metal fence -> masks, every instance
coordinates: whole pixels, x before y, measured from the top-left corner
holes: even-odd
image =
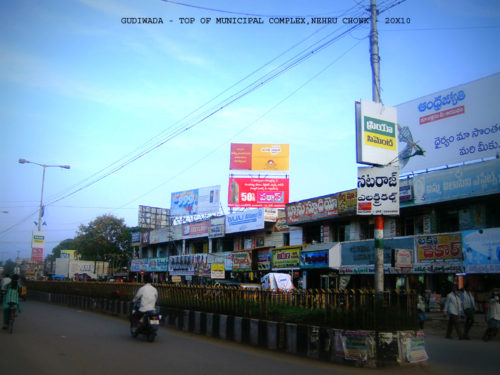
[[[234,287],[185,286],[181,285],[155,285],[159,294],[159,305],[168,308],[184,309],[283,322],[314,324],[333,328],[344,329],[387,331],[417,329],[417,296],[415,292],[387,291],[379,295],[373,290],[298,290],[291,292],[275,292],[261,289],[251,290]],[[78,282],[54,281],[30,281],[27,288],[44,292],[112,299],[131,300],[141,284],[126,283]]]

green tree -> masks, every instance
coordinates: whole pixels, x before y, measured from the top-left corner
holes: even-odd
[[[3,266],[4,268],[3,273],[4,271],[4,275],[8,274],[10,275],[14,274],[15,266],[16,268],[16,263],[10,259],[9,259],[5,261]]]
[[[66,239],[61,242],[55,247],[53,248],[52,253],[51,255],[48,255],[46,259],[50,261],[56,261],[54,260],[61,257],[61,250],[77,250],[75,240],[73,239]]]
[[[124,219],[119,219],[110,214],[98,217],[87,225],[80,225],[77,235],[74,240],[75,247],[82,260],[105,261],[111,261],[114,267],[127,265],[128,260],[131,253],[130,236],[130,230],[124,223]]]

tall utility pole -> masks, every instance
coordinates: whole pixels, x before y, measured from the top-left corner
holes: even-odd
[[[379,103],[381,102],[380,93],[380,75],[378,39],[377,22],[377,17],[376,0],[371,0],[371,21],[370,44],[371,65],[372,71],[372,97],[373,101]],[[375,236],[375,289],[377,293],[382,293],[384,290],[384,244],[383,239],[384,235],[383,231],[384,225],[384,219],[382,215],[376,215],[375,218],[374,238]]]

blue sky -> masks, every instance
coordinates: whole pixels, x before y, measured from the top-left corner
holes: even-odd
[[[0,115],[2,126],[0,165],[3,182],[0,186],[0,259],[28,256],[40,198],[42,167],[18,163],[19,157],[43,164],[70,164],[72,169],[47,168],[44,203],[50,203],[45,212],[46,254],[63,239],[74,237],[77,228],[104,214],[113,214],[132,226],[137,225],[138,205],[170,207],[170,193],[198,187],[221,185],[224,210],[226,211],[230,143],[290,143],[290,201],[295,201],[354,188],[357,180],[355,140],[354,101],[372,96],[369,56],[369,24],[341,36],[351,25],[342,24],[343,17],[367,17],[368,0],[311,1],[295,0],[182,0],[196,8],[161,0],[49,0],[41,2],[22,0],[3,0],[0,5],[3,20],[0,24]],[[393,106],[441,90],[499,72],[500,3],[496,1],[407,0],[378,16],[382,101]],[[237,98],[252,82],[264,82],[264,76],[303,51],[314,51],[310,57],[226,106],[230,98]],[[269,17],[338,17],[337,25],[294,24],[269,24]],[[264,25],[215,25],[215,17],[251,17],[249,13],[262,16]],[[163,144],[114,173],[65,198],[61,199],[124,163],[159,143]],[[123,17],[162,18],[163,24],[123,24]],[[386,17],[411,21],[404,24],[385,24]],[[385,9],[398,1],[378,0],[379,9]],[[339,37],[325,49],[314,50],[323,42]],[[193,24],[181,24],[179,17],[196,19]],[[199,120],[221,107],[225,107],[203,121]],[[209,25],[200,21],[210,17]]]

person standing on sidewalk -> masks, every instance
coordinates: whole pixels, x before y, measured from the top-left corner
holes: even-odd
[[[500,326],[500,305],[499,296],[492,293],[492,296],[490,300],[486,316],[488,326],[483,336],[483,341],[487,341],[496,336],[498,329]]]
[[[447,295],[445,303],[444,311],[445,317],[448,316],[448,322],[446,334],[445,338],[451,339],[451,336],[453,328],[454,327],[460,340],[462,339],[462,330],[459,321],[460,316],[463,315],[463,308],[460,296],[458,293],[458,288],[455,284],[452,291]]]
[[[469,331],[472,326],[474,322],[474,318],[475,312],[476,307],[474,298],[470,290],[468,285],[465,285],[464,289],[463,289],[461,294],[463,306],[465,317],[464,328],[463,339],[470,339],[469,335]]]

